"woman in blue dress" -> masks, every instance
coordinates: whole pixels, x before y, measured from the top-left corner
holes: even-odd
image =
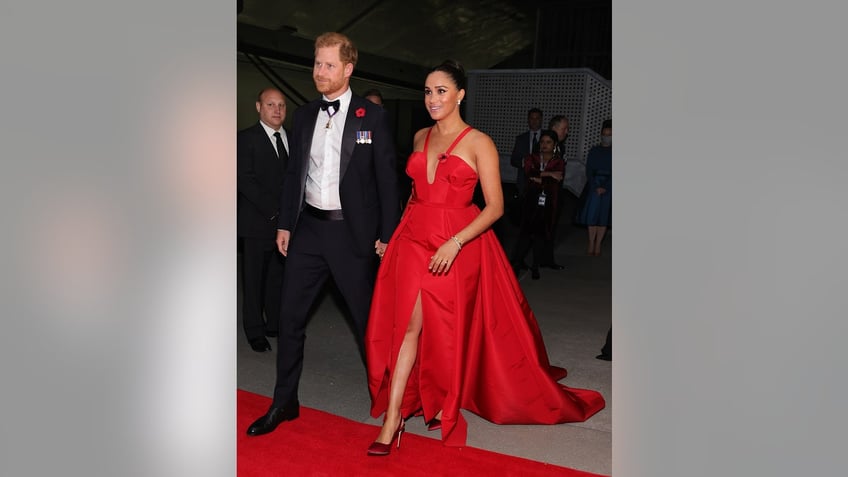
[[[601,144],[592,148],[587,155],[586,166],[586,181],[583,193],[584,202],[579,214],[577,222],[586,225],[588,229],[588,255],[595,256],[601,256],[601,245],[611,218],[611,195],[612,191],[611,162],[612,151],[611,142],[611,120],[605,120],[602,126],[601,137]]]

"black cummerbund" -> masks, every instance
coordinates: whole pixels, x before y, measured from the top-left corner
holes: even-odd
[[[342,209],[332,210],[325,210],[316,208],[306,203],[304,208],[304,212],[308,213],[308,214],[321,220],[327,220],[336,221],[345,219],[344,218]]]

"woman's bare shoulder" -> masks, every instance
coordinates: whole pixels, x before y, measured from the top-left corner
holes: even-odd
[[[421,129],[420,129],[415,133],[414,138],[416,141],[425,137],[427,133],[431,128],[432,127],[425,127]]]
[[[493,141],[489,135],[478,129],[474,128],[466,135],[475,148],[482,147],[496,147]]]
[[[426,127],[417,131],[414,135],[413,144],[414,150],[423,150],[424,141],[426,137],[427,133],[431,128],[430,127]]]

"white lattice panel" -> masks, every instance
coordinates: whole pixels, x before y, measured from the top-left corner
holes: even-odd
[[[504,182],[515,182],[515,169],[510,165],[509,160],[516,135],[527,131],[527,113],[530,108],[537,107],[543,111],[543,128],[547,128],[549,120],[556,115],[565,115],[569,120],[569,134],[566,144],[566,157],[575,166],[572,171],[581,170],[588,150],[599,142],[600,130],[603,120],[611,118],[611,84],[591,70],[585,68],[565,69],[477,70],[469,71],[466,110],[467,122],[490,135],[497,145],[501,160],[501,171]]]

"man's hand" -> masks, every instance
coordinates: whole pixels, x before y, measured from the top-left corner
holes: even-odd
[[[380,258],[382,260],[384,254],[387,246],[387,244],[382,242],[379,239],[375,241],[375,252]]]
[[[290,231],[286,230],[277,230],[276,239],[276,244],[278,249],[283,256],[287,256],[287,250],[290,238]]]

